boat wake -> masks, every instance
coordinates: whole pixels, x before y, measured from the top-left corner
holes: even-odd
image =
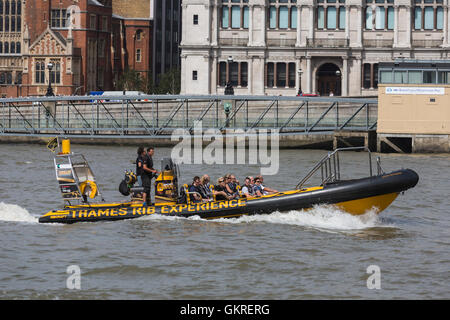
[[[17,205],[11,204],[7,204],[3,202],[0,202],[0,221],[17,222],[38,223],[38,218],[33,216],[25,209]]]
[[[274,212],[270,214],[242,216],[238,218],[234,218],[209,220],[203,219],[198,216],[194,216],[189,218],[175,217],[156,215],[140,218],[148,220],[158,219],[176,220],[180,219],[206,221],[213,223],[226,223],[233,224],[256,223],[266,223],[292,225],[332,232],[335,231],[355,231],[378,227],[392,227],[392,224],[387,223],[380,218],[375,209],[369,211],[363,215],[358,216],[352,215],[333,206],[329,205],[320,205],[308,210],[295,210],[287,212]]]

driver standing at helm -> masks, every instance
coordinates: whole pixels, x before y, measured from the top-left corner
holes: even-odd
[[[142,181],[142,185],[144,189],[143,193],[143,197],[144,201],[143,206],[147,206],[147,204],[151,204],[151,180],[153,177],[153,175],[157,176],[158,172],[158,171],[153,168],[153,162],[152,157],[154,153],[154,148],[150,146],[147,150],[147,153],[144,158],[143,164]]]

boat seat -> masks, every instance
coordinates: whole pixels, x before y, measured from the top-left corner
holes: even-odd
[[[196,203],[192,200],[194,199],[191,199],[191,195],[196,194],[200,196],[201,197],[202,197],[200,193],[196,192],[190,192],[188,191],[189,189],[187,184],[184,184],[183,187],[184,192],[186,195],[187,204]]]
[[[214,192],[214,185],[210,184],[209,188],[210,188],[212,196],[213,196],[213,201],[216,201],[216,196]]]
[[[245,198],[245,195],[242,194],[242,187],[239,185],[237,185],[236,188],[239,194],[239,198]]]

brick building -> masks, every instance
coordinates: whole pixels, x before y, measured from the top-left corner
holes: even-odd
[[[112,0],[113,12],[112,18],[113,30],[112,34],[113,48],[113,62],[112,60],[114,79],[114,84],[116,84],[123,70],[128,67],[139,72],[143,77],[147,77],[151,70],[152,40],[153,0]]]
[[[50,81],[55,95],[82,95],[91,91],[104,90],[114,90],[121,73],[128,67],[139,71],[144,74],[151,71],[152,41],[152,14],[153,0],[0,0],[0,96],[4,97],[45,95]],[[50,62],[53,66],[52,72],[47,68]]]

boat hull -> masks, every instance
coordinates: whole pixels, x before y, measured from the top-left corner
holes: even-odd
[[[124,203],[66,207],[64,210],[52,211],[41,217],[38,222],[45,223],[63,223],[88,222],[107,220],[111,221],[136,218],[156,214],[185,217],[198,216],[204,219],[231,218],[245,215],[266,214],[278,211],[282,212],[294,210],[299,210],[311,208],[317,205],[334,205],[351,214],[356,215],[363,214],[369,210],[374,210],[378,213],[387,208],[395,199],[399,193],[413,187],[417,184],[419,177],[413,170],[405,169],[378,176],[337,182],[320,187],[289,191],[273,195],[256,198],[204,203],[186,204],[173,204],[169,203],[146,207]]]

